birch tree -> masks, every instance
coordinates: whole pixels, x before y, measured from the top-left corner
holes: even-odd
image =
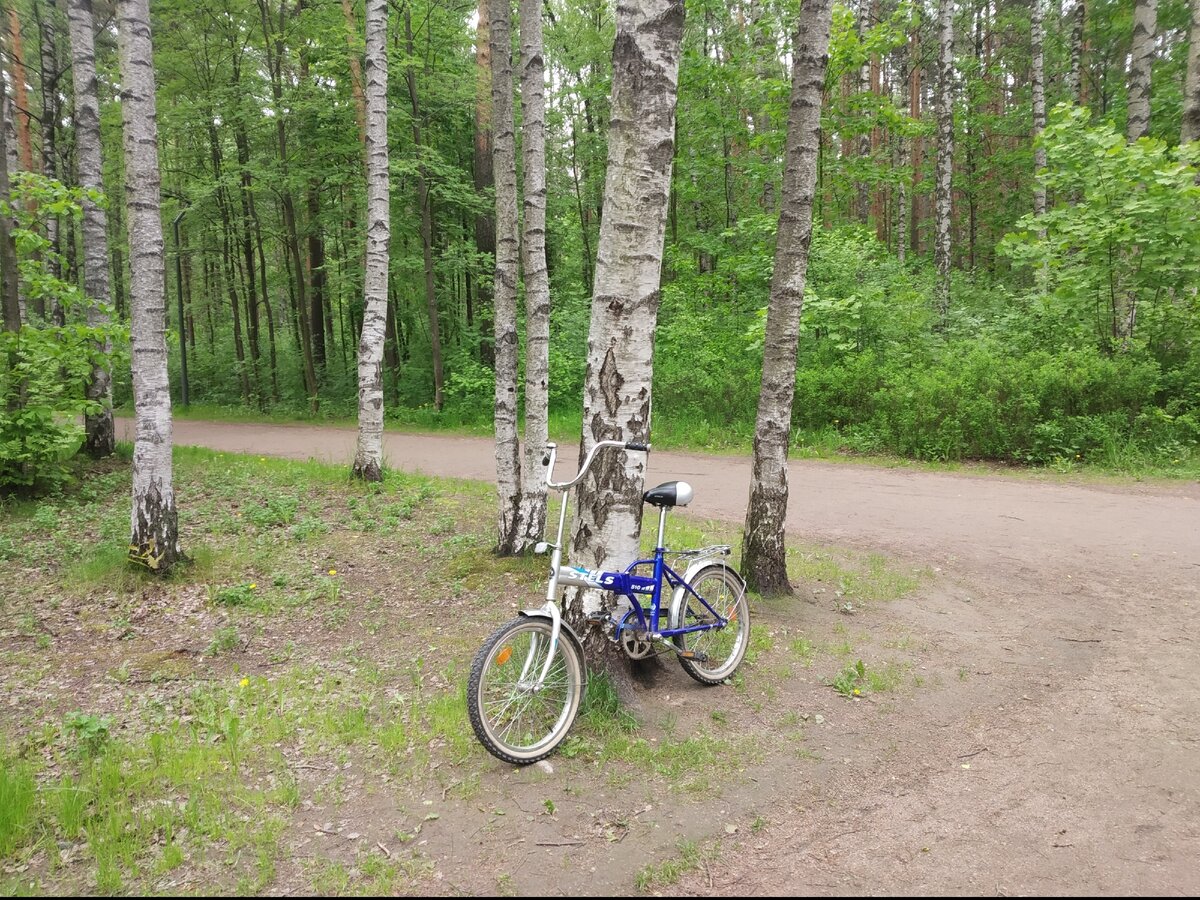
[[[1189,47],[1184,89],[1181,134],[1181,143],[1186,143],[1200,139],[1200,0],[1191,0],[1190,11]]]
[[[1044,0],[1031,0],[1031,75],[1033,152],[1035,173],[1034,188],[1034,212],[1038,217],[1045,213],[1047,199],[1045,185],[1035,174],[1043,171],[1047,164],[1045,148],[1040,141],[1040,137],[1046,126],[1046,114],[1044,68],[1044,16],[1042,4]]]
[[[158,572],[166,572],[182,558],[173,485],[171,402],[167,367],[164,242],[161,222],[155,86],[148,0],[118,0],[117,9],[127,216],[130,251],[130,285],[132,377],[135,413],[130,559]]]
[[[660,280],[673,157],[676,100],[684,16],[684,0],[647,0],[637,4],[622,2],[617,5],[606,180],[594,282],[584,387],[581,455],[604,439],[647,441],[650,434],[654,335],[660,301]],[[640,533],[645,456],[611,451],[599,457],[578,489],[578,509],[572,539],[572,561],[585,566],[624,565],[634,559]],[[569,598],[567,620],[582,628],[594,598],[580,595]]]
[[[949,314],[951,270],[951,202],[953,155],[953,103],[952,90],[953,68],[953,18],[954,0],[939,0],[939,38],[937,96],[937,139],[935,221],[935,246],[934,251],[937,280],[935,292],[935,305],[939,321],[943,327]]]
[[[81,187],[95,191],[103,191],[100,122],[95,60],[92,0],[71,0],[68,12],[72,65],[76,162],[79,183]],[[87,320],[90,327],[103,327],[109,323],[108,308],[111,302],[108,265],[107,218],[104,209],[86,194],[83,200],[82,225],[84,260],[84,288],[88,299]],[[115,441],[112,408],[111,375],[107,364],[112,342],[106,339],[98,357],[106,362],[93,364],[92,377],[87,389],[88,399],[100,407],[99,411],[87,414],[85,421],[87,453],[97,458],[113,454]]]
[[[4,330],[15,333],[20,331],[23,321],[18,290],[18,275],[14,241],[12,233],[13,222],[7,214],[0,213],[0,308]],[[9,154],[7,117],[11,107],[4,78],[0,74],[0,197],[7,199],[11,197],[9,173],[11,163]]]
[[[363,321],[358,351],[358,377],[359,423],[357,449],[353,470],[356,476],[368,481],[382,481],[383,391],[382,364],[387,318],[390,227],[389,206],[389,159],[387,129],[387,67],[386,40],[388,0],[367,0],[365,24],[366,32],[365,57],[367,206],[367,219]]]
[[[498,497],[497,552],[506,556],[517,552],[523,528],[521,521],[521,472],[517,417],[518,394],[517,381],[519,351],[516,306],[519,251],[511,38],[511,5],[509,0],[489,0],[492,82],[493,171],[495,190],[496,250],[493,293],[495,365],[494,421]]]
[[[546,521],[547,494],[541,461],[548,438],[548,400],[550,313],[551,303],[545,244],[547,199],[545,133],[545,75],[541,0],[520,0],[519,10],[520,30],[523,175],[523,224],[521,255],[525,296],[526,355],[525,368],[525,448],[520,517],[522,528],[517,549],[522,550],[541,539]]]
[[[1130,142],[1148,134],[1150,121],[1151,70],[1154,52],[1157,12],[1157,0],[1134,0],[1133,25],[1128,86],[1127,121],[1126,136]]]
[[[793,44],[793,68],[781,205],[764,343],[764,360],[754,442],[752,478],[743,542],[742,568],[749,585],[766,594],[788,594],[792,592],[787,573],[784,530],[789,489],[787,464],[795,384],[796,358],[809,255],[821,129],[820,116],[831,29],[832,0],[805,0],[800,12]]]

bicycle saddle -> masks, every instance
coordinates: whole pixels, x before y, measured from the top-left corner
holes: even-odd
[[[643,501],[651,505],[663,507],[687,506],[693,498],[693,488],[685,481],[676,481],[662,484],[655,487],[643,494]]]

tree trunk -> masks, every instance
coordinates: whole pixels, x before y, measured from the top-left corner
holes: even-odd
[[[602,439],[649,441],[654,336],[660,299],[661,268],[673,156],[677,84],[684,19],[684,0],[648,0],[617,7],[606,182],[596,265],[584,390],[584,408],[581,455]],[[600,457],[578,489],[578,510],[572,540],[572,561],[588,567],[623,566],[635,559],[640,532],[645,457],[611,451]],[[568,598],[567,619],[583,634],[587,614],[597,608],[595,596],[579,595]],[[592,633],[587,642],[593,651],[605,644]]]
[[[1070,42],[1070,59],[1069,68],[1066,78],[1066,88],[1071,103],[1082,104],[1082,70],[1084,51],[1084,41],[1086,10],[1085,0],[1076,0],[1072,13],[1072,28]]]
[[[12,233],[12,221],[8,215],[0,215],[0,311],[3,315],[4,331],[18,332],[22,326],[22,319],[18,289],[18,275],[14,239]],[[0,197],[10,197],[8,140],[9,136],[6,122],[0,121]],[[0,111],[6,115],[11,105],[8,97],[4,79],[0,76]]]
[[[173,485],[171,404],[167,365],[164,243],[161,220],[155,89],[148,0],[119,0],[117,7],[126,182],[125,192],[130,240],[132,377],[135,413],[130,559],[162,574],[182,558]]]
[[[551,304],[546,249],[547,192],[545,142],[545,88],[541,0],[520,0],[522,139],[524,190],[523,195],[524,222],[521,247],[526,311],[525,414],[525,455],[520,520],[523,528],[516,550],[521,551],[541,540],[545,529],[547,506],[547,491],[541,462],[548,439],[548,398],[550,315]]]
[[[519,253],[511,40],[511,5],[509,0],[490,0],[489,9],[492,74],[493,173],[495,180],[495,214],[496,254],[493,295],[495,374],[494,428],[499,508],[498,512],[496,553],[510,556],[517,552],[524,529],[521,520],[521,471],[518,432],[518,397],[517,382],[519,347],[516,306]]]
[[[1046,125],[1046,114],[1044,72],[1044,54],[1043,47],[1044,37],[1042,0],[1031,0],[1031,75],[1032,107],[1032,136],[1034,144],[1034,168],[1035,172],[1034,193],[1034,214],[1041,217],[1046,211],[1047,199],[1045,186],[1040,179],[1040,173],[1046,168],[1047,162],[1046,150],[1040,139]]]
[[[782,199],[764,343],[763,373],[757,414],[751,488],[743,541],[742,568],[749,585],[765,594],[791,594],[787,571],[784,530],[789,489],[787,464],[794,393],[797,348],[811,238],[822,97],[830,41],[832,0],[808,0],[801,6],[793,48],[793,68]]]
[[[1181,135],[1181,143],[1186,143],[1200,139],[1200,0],[1191,0],[1190,8],[1191,16],[1189,35],[1189,46],[1184,90]]]
[[[1157,0],[1134,0],[1133,25],[1128,86],[1127,121],[1127,139],[1132,142],[1148,134],[1150,122],[1150,108],[1151,74],[1154,51],[1157,11]]]
[[[357,449],[353,470],[356,476],[368,481],[382,481],[383,390],[382,364],[387,318],[390,227],[389,204],[389,154],[387,134],[387,66],[386,37],[388,0],[366,0],[366,87],[367,127],[366,131],[367,213],[363,323],[358,353],[359,421]]]
[[[12,60],[12,73],[14,86],[15,116],[18,144],[21,166],[24,171],[33,172],[34,167],[31,131],[31,118],[27,88],[27,74],[20,21],[15,5],[9,6],[10,45]]]
[[[357,45],[358,31],[355,17],[353,0],[341,0],[343,15],[345,22],[349,65],[351,76],[351,90],[355,105],[356,120],[358,125],[361,143],[366,146],[367,116],[367,105],[363,87],[363,74],[359,50]]]
[[[907,170],[909,165],[908,139],[902,130],[895,134],[898,172],[895,219],[896,251],[898,261],[901,265],[905,265],[908,240],[908,207],[907,186],[912,176]],[[898,63],[898,75],[893,88],[894,101],[898,111],[903,109],[904,92],[908,89],[910,76],[907,56],[903,48],[897,53]]]
[[[275,124],[282,179],[280,201],[285,227],[285,255],[293,276],[291,282],[296,294],[295,308],[302,362],[302,375],[311,410],[315,412],[318,405],[318,384],[312,349],[312,340],[304,269],[300,251],[297,220],[292,192],[288,186],[289,170],[285,114],[282,91],[282,76],[284,49],[284,27],[286,19],[286,0],[280,0],[278,29],[273,35],[269,19],[269,0],[258,0],[266,49],[266,60],[271,82]]]
[[[432,248],[433,230],[431,201],[424,162],[419,162],[417,169],[417,189],[421,220],[420,227],[422,241],[426,302],[428,313],[434,383],[434,408],[440,412],[444,402],[444,383],[440,329]],[[414,56],[410,9],[405,5],[406,48],[410,62],[406,70],[406,80],[412,111],[412,125],[417,158],[421,158],[422,139],[421,114],[413,64]]]
[[[77,170],[80,187],[103,192],[100,119],[95,60],[92,0],[70,0],[69,21],[75,110],[74,117]],[[107,218],[104,208],[85,196],[82,206],[85,293],[88,299],[87,318],[89,327],[106,327],[109,323],[110,290],[108,266]],[[87,391],[88,400],[100,406],[98,410],[88,413],[85,418],[87,452],[96,459],[111,455],[116,447],[112,410],[111,374],[108,361],[112,342],[106,338],[97,349],[100,362],[94,363]]]
[[[937,96],[937,134],[935,240],[935,264],[937,272],[937,282],[935,290],[935,308],[940,328],[946,325],[950,306],[951,258],[951,205],[953,146],[953,104],[952,89],[953,67],[953,0],[939,0],[939,42]]]
[[[474,184],[477,194],[483,195],[494,187],[491,94],[491,68],[489,0],[479,0],[476,36],[476,68],[477,86],[474,129]],[[474,225],[476,252],[482,256],[494,256],[496,249],[494,213],[485,211],[476,215]],[[482,284],[482,278],[475,281],[475,307],[482,335],[492,331],[492,292]],[[484,341],[480,353],[481,360],[486,364],[494,363],[494,352]]]

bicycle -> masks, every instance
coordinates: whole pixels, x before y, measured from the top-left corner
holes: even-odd
[[[659,508],[658,536],[653,558],[637,560],[620,572],[562,566],[563,545],[570,489],[585,477],[598,452],[606,447],[649,453],[649,444],[608,440],[594,444],[575,478],[559,483],[552,481],[558,448],[549,442],[544,460],[547,488],[564,492],[555,543],[539,542],[535,553],[552,551],[545,605],[524,611],[487,638],[473,660],[467,688],[468,713],[477,738],[493,756],[515,765],[526,765],[548,757],[566,737],[580,709],[586,688],[587,674],[582,640],[563,618],[556,599],[561,585],[603,590],[623,599],[629,608],[591,614],[589,621],[600,624],[630,659],[643,659],[657,652],[674,652],[687,674],[704,685],[722,684],[736,671],[745,654],[751,633],[745,581],[726,561],[732,549],[724,544],[687,551],[668,551],[663,544],[667,510],[688,505],[694,496],[691,486],[682,481],[665,483],[643,493],[643,502]],[[660,628],[664,582],[672,591],[664,628]],[[664,559],[668,555],[690,562],[682,577]],[[650,575],[637,574],[637,569],[651,566]]]

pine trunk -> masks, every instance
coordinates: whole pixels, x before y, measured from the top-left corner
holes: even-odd
[[[418,161],[416,182],[423,256],[425,295],[428,314],[434,384],[434,409],[441,412],[444,401],[444,381],[439,313],[436,293],[433,254],[433,237],[432,202],[424,163]],[[415,61],[410,8],[405,6],[406,49],[411,62],[406,68],[406,80],[412,112],[412,127],[417,157],[420,161],[423,146],[421,110],[417,91],[414,65]]]
[[[382,364],[387,318],[390,227],[389,206],[389,159],[387,129],[387,65],[386,40],[388,0],[367,0],[365,21],[366,31],[365,75],[366,111],[367,222],[363,322],[358,354],[358,373],[359,421],[357,451],[353,471],[356,476],[368,481],[382,481],[383,387]]]
[[[602,439],[647,441],[650,434],[654,336],[661,294],[660,281],[674,145],[676,98],[684,19],[684,0],[649,0],[617,7],[606,182],[596,265],[584,390],[584,409],[581,454]],[[600,456],[578,488],[577,513],[572,540],[572,562],[590,567],[622,567],[635,559],[640,533],[645,456],[610,451]],[[583,635],[587,614],[596,608],[598,597],[578,594],[568,599],[567,618]],[[592,650],[603,646],[592,633],[587,640]]]
[[[951,261],[951,206],[953,147],[953,104],[952,89],[953,67],[953,0],[939,0],[939,41],[937,95],[937,148],[936,173],[935,246],[934,250],[937,281],[935,292],[935,309],[940,325],[944,327],[948,317],[950,303]]]
[[[474,130],[474,185],[477,195],[484,195],[494,187],[491,94],[491,69],[489,0],[480,0],[478,7],[478,20],[476,34],[476,96]],[[494,256],[496,249],[494,211],[477,213],[474,222],[476,252],[482,256]],[[490,288],[485,287],[481,278],[475,281],[475,309],[481,335],[487,335],[492,329],[492,298]],[[486,364],[494,363],[493,350],[482,340],[479,357]]]
[[[524,190],[523,203],[524,216],[521,248],[525,295],[526,352],[525,371],[525,452],[520,520],[522,529],[516,550],[521,551],[541,540],[545,527],[547,507],[547,491],[541,462],[548,439],[548,396],[550,317],[551,302],[546,250],[547,195],[545,141],[545,88],[541,0],[520,0],[522,136]]]
[[[69,21],[74,97],[74,117],[77,172],[80,188],[103,192],[100,122],[95,60],[92,0],[70,0]],[[87,319],[89,327],[106,327],[109,323],[108,309],[111,302],[108,266],[106,212],[100,205],[85,197],[82,206],[82,224],[84,259],[84,289],[88,300]],[[99,408],[85,416],[85,448],[94,459],[111,455],[116,447],[112,410],[111,374],[107,360],[111,350],[111,341],[106,339],[97,349],[99,362],[94,364],[86,396]]]
[[[1084,34],[1086,14],[1086,7],[1085,0],[1076,0],[1072,13],[1072,28],[1070,42],[1070,61],[1069,68],[1066,78],[1066,86],[1070,102],[1078,104],[1082,103],[1082,70],[1084,51]]]
[[[492,75],[491,92],[495,197],[496,256],[493,294],[495,373],[494,429],[499,507],[496,552],[502,555],[511,555],[517,551],[521,532],[521,472],[518,433],[518,396],[517,383],[519,348],[516,305],[519,256],[511,39],[511,6],[508,0],[491,0],[489,7]]]
[[[119,0],[117,7],[126,183],[125,188],[130,250],[130,272],[132,371],[135,417],[130,558],[158,573],[166,572],[182,557],[173,487],[171,403],[167,364],[164,243],[161,220],[155,89],[148,0]]]
[[[764,361],[754,443],[752,479],[743,543],[742,567],[750,587],[767,594],[790,594],[791,588],[787,573],[784,530],[789,489],[787,462],[795,384],[796,358],[812,229],[812,216],[816,185],[822,96],[830,41],[832,0],[807,0],[801,8],[793,48],[793,68],[781,206],[764,343]]]
[[[1186,143],[1200,139],[1200,0],[1191,0],[1190,11],[1189,47],[1185,80],[1181,132],[1181,143]]]
[[[1131,142],[1149,134],[1150,116],[1151,73],[1154,52],[1157,12],[1157,0],[1134,0],[1133,25],[1128,86],[1127,121],[1127,139]]]

